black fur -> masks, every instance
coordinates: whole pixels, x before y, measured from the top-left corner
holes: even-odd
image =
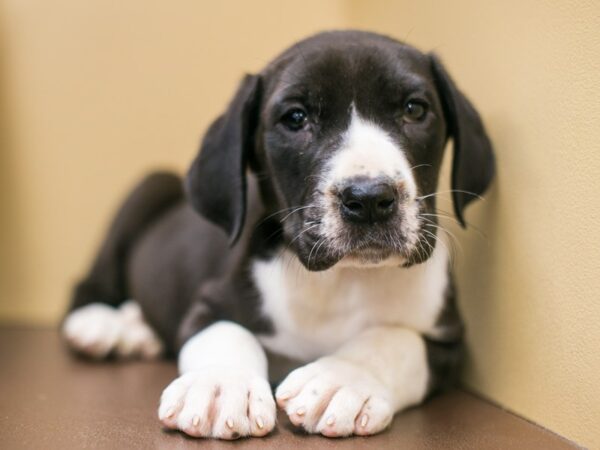
[[[430,377],[427,390],[432,394],[454,384],[457,378],[464,350],[463,336],[464,330],[457,304],[456,291],[453,274],[449,272],[449,283],[446,289],[446,303],[437,320],[436,327],[440,330],[444,330],[441,334],[434,337],[423,336],[425,341],[428,362],[430,369]]]
[[[226,113],[219,117],[210,127],[205,136],[198,156],[191,166],[187,178],[187,193],[191,204],[199,213],[224,229],[228,234],[233,245],[238,239],[244,224],[246,205],[246,169],[249,157],[252,153],[254,132],[258,118],[257,104],[259,92],[259,77],[247,75],[242,82]]]

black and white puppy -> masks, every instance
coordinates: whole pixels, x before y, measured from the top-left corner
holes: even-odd
[[[462,327],[455,304],[448,254],[440,236],[436,208],[438,178],[447,138],[453,138],[452,192],[455,214],[462,224],[465,205],[485,191],[494,173],[493,151],[477,112],[448,76],[438,59],[390,38],[366,32],[344,31],[319,34],[289,48],[257,75],[246,75],[226,112],[211,125],[186,179],[187,201],[178,176],[162,173],[151,175],[134,190],[118,214],[89,274],[76,288],[72,305],[63,327],[65,338],[75,350],[91,356],[156,356],[164,352],[178,355],[180,375],[163,392],[158,413],[163,424],[192,436],[227,438],[267,435],[275,425],[276,401],[294,423],[309,432],[328,436],[371,435],[388,427],[395,413],[417,403],[452,379],[461,351]],[[267,352],[304,363],[286,376],[273,394],[269,383]]]

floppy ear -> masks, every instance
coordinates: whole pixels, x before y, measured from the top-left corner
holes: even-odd
[[[204,136],[199,153],[188,172],[186,182],[186,190],[191,204],[200,214],[226,231],[229,236],[230,244],[234,245],[239,237],[244,224],[246,208],[246,171],[249,155],[253,152],[254,136],[258,118],[259,77],[254,75],[246,75],[238,89],[226,112],[213,122]]]
[[[448,133],[453,139],[454,153],[452,167],[452,194],[455,214],[462,226],[466,227],[464,216],[464,208],[473,200],[485,192],[494,175],[495,169],[494,155],[491,144],[478,113],[466,97],[459,91],[439,60],[436,55],[430,54],[432,69],[441,99],[445,117],[448,127]]]

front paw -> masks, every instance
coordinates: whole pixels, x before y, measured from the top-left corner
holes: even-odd
[[[295,370],[278,386],[276,393],[277,404],[285,410],[291,422],[297,426],[301,426],[310,433],[320,433],[329,437],[339,437],[353,435],[372,435],[384,430],[391,422],[394,412],[391,402],[391,393],[376,377],[362,367],[335,357],[326,357]]]
[[[223,367],[210,367],[200,371],[187,373],[174,380],[162,393],[158,414],[163,424],[169,428],[180,430],[193,437],[210,437],[224,439],[235,439],[246,436],[265,436],[275,427],[276,407],[270,387],[266,380],[257,375]]]

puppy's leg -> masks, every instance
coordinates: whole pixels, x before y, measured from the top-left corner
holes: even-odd
[[[123,356],[139,355],[144,356],[155,356],[158,352],[157,340],[151,329],[144,323],[138,306],[133,304],[121,305],[129,298],[127,274],[127,263],[132,249],[143,232],[168,209],[183,197],[180,177],[167,173],[153,173],[145,178],[130,194],[117,213],[97,255],[87,275],[75,288],[67,316],[63,325],[63,331],[67,341],[75,350],[93,357],[102,358],[115,349]]]
[[[277,401],[295,425],[304,427],[308,432],[317,433],[332,437],[375,434],[386,428],[392,420],[394,413],[421,402],[427,394],[429,372],[425,342],[419,334],[413,331],[397,327],[375,327],[362,333],[330,356],[324,357],[294,371],[281,383],[276,392]]]
[[[130,298],[127,289],[127,263],[131,250],[144,231],[168,209],[183,197],[183,193],[181,179],[176,175],[164,172],[158,172],[149,175],[137,185],[122,204],[113,220],[106,236],[86,277],[75,287],[69,311],[94,303],[103,303],[116,307]]]
[[[178,429],[191,436],[198,437],[211,437],[223,439],[234,439],[244,436],[263,436],[269,433],[275,425],[276,407],[267,377],[267,360],[264,351],[254,336],[244,328],[234,323],[222,321],[214,324],[195,335],[184,344],[179,355],[179,369],[181,376],[175,380],[163,391],[158,412],[159,418],[166,427]]]

